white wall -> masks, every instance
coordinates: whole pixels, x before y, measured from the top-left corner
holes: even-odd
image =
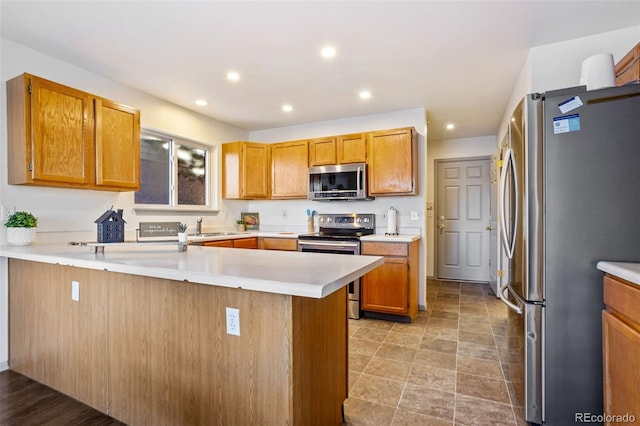
[[[434,206],[433,210],[427,214],[426,231],[427,264],[426,269],[427,276],[431,277],[435,276],[435,255],[436,251],[435,232],[435,214],[436,210],[435,197],[436,192],[435,185],[435,161],[463,158],[480,157],[490,157],[496,150],[496,136],[485,136],[473,138],[456,139],[437,141],[429,141],[428,145],[427,164],[427,186],[426,201],[430,203]]]
[[[250,132],[250,140],[260,142],[277,142],[327,136],[406,127],[414,127],[418,134],[418,157],[419,161],[418,196],[390,197],[378,197],[372,201],[340,202],[321,202],[305,200],[273,201],[265,200],[251,201],[248,206],[252,211],[260,213],[261,221],[261,229],[275,231],[288,229],[306,233],[306,209],[316,210],[320,213],[372,213],[376,215],[377,233],[386,232],[386,213],[392,205],[398,212],[398,227],[400,233],[411,234],[419,234],[423,236],[420,241],[419,304],[424,308],[425,294],[425,252],[424,203],[426,191],[425,181],[426,147],[426,113],[424,108],[411,109],[367,116],[362,116],[267,130]],[[410,220],[411,211],[419,212],[419,220]],[[286,214],[286,218],[283,217],[283,210]]]
[[[0,129],[0,149],[2,161],[0,165],[0,205],[30,211],[39,218],[38,241],[90,239],[95,237],[95,219],[112,206],[123,209],[127,223],[127,239],[133,233],[139,221],[178,220],[195,223],[195,216],[174,216],[154,217],[136,216],[132,209],[134,203],[133,192],[117,193],[113,192],[7,185],[7,147],[6,88],[5,81],[26,72],[141,109],[141,125],[206,143],[215,147],[224,142],[235,140],[245,140],[248,136],[247,131],[205,117],[112,81],[5,39],[0,39]],[[6,268],[0,266],[0,337],[0,370],[8,359],[7,314],[6,302],[7,296]],[[234,227],[233,217],[238,216],[242,205],[227,206],[222,199],[217,207],[230,214],[215,216],[204,216],[204,227]],[[0,244],[6,241],[5,227],[0,227]],[[214,151],[219,163],[220,149]],[[218,183],[217,193],[221,189]]]
[[[589,57],[601,53],[613,53],[614,63],[618,62],[640,39],[640,25],[623,29],[536,47],[530,49],[526,62],[522,70],[504,114],[503,119],[496,132],[499,143],[506,131],[509,116],[519,101],[528,93],[541,92],[576,86],[580,86],[580,75],[582,62]]]

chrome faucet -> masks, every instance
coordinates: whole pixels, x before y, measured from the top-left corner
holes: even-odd
[[[197,222],[196,234],[200,235],[201,233],[202,235],[202,217],[198,217]]]

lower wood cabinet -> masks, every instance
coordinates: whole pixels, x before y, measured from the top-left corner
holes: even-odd
[[[362,242],[361,254],[366,255],[373,255],[384,256],[384,264],[362,277],[362,286],[361,293],[362,303],[361,307],[365,316],[410,321],[414,318],[418,311],[418,240],[408,243]]]
[[[212,247],[240,248],[254,249],[258,248],[258,237],[251,237],[249,238],[243,238],[220,240],[206,241],[202,243],[203,246]]]
[[[297,239],[293,238],[277,238],[261,237],[258,242],[259,249],[270,250],[297,251]]]
[[[640,304],[640,286],[628,282],[620,278],[607,275],[604,279],[604,301],[607,309],[602,313],[603,329],[603,334],[604,414],[612,416],[610,421],[605,424],[623,424],[615,420],[615,416],[633,415],[640,422],[640,312],[638,308]]]

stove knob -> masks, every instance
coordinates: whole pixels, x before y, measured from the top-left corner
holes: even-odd
[[[333,220],[330,216],[328,219],[327,217],[327,222],[329,223],[333,222]]]
[[[364,218],[364,222],[367,223],[369,222],[369,218]]]
[[[357,218],[356,221],[358,223],[362,223],[362,218]]]

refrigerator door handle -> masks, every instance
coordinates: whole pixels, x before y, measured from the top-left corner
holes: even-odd
[[[507,284],[502,285],[499,290],[498,295],[502,302],[509,308],[516,312],[517,314],[522,315],[524,306],[519,297],[511,287],[509,283],[505,283]],[[508,300],[508,295],[504,293],[509,293],[513,294],[515,299],[520,303],[517,305]]]
[[[500,186],[500,210],[502,217],[502,222],[501,231],[502,239],[508,258],[512,260],[514,252],[516,241],[515,233],[517,232],[518,220],[518,199],[517,195],[518,187],[517,174],[514,156],[513,149],[509,148],[506,152],[504,162],[504,169],[501,177]],[[509,236],[507,232],[506,220],[507,216],[505,197],[508,169],[512,169],[514,184],[514,190],[512,195],[515,199],[514,207],[515,207],[513,229],[511,233],[511,241],[509,241]]]

